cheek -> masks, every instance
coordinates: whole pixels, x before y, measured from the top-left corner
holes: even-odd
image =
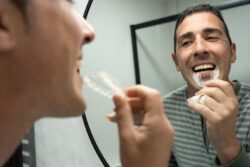
[[[68,9],[68,11],[64,11],[69,14],[67,14],[67,18],[64,18],[68,21],[65,21],[66,25],[65,26],[69,36],[70,36],[71,40],[72,40],[71,42],[75,44],[77,43],[77,46],[80,46],[82,42],[82,28],[81,24],[83,20],[83,19],[76,11],[72,9]]]
[[[222,41],[220,42],[214,43],[210,43],[210,45],[208,46],[213,53],[215,55],[220,58],[222,58],[226,55],[231,55],[231,48],[225,43],[227,42]]]
[[[178,53],[178,57],[177,57],[180,69],[181,68],[185,68],[188,64],[192,54],[186,51],[182,51]]]
[[[222,48],[224,47],[222,47],[220,48],[218,48],[217,52],[215,53],[216,57],[217,58],[219,63],[224,65],[231,64],[232,60],[231,59],[232,56],[230,50],[226,50],[226,48],[224,49],[220,49]]]

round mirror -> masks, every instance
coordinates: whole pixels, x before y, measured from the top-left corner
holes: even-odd
[[[135,25],[149,21],[176,14],[185,8],[194,4],[207,2],[215,5],[228,2],[227,0],[156,0],[93,0],[87,19],[90,24],[94,27],[96,34],[96,38],[93,43],[84,47],[84,54],[83,67],[85,75],[95,75],[97,72],[104,71],[110,74],[114,80],[118,81],[122,88],[136,84],[135,71],[133,51],[131,35],[131,25]],[[103,165],[92,146],[87,134],[81,117],[76,118],[62,119],[45,119],[38,122],[35,127],[36,163],[37,167],[57,167],[80,166],[101,166]],[[162,25],[154,26],[144,30],[136,32],[136,41],[138,48],[139,66],[141,79],[141,83],[159,89],[163,95],[174,89],[168,85],[177,85],[171,81],[175,80],[180,84],[178,78],[180,78],[176,72],[171,60],[173,28],[173,23]],[[119,144],[116,124],[111,123],[105,118],[107,114],[112,113],[113,104],[111,99],[97,92],[90,90],[85,83],[84,92],[88,106],[86,113],[88,123],[98,147],[109,166],[116,166],[120,164],[119,151]],[[249,5],[239,7],[226,10],[223,13],[232,35],[233,40],[237,41],[238,51],[238,59],[233,66],[232,78],[239,79],[247,79],[245,70],[249,68],[246,63],[249,58],[247,57],[248,49],[247,45],[250,38],[247,36],[250,25],[245,21],[247,17],[250,17],[249,10]],[[88,1],[76,0],[74,6],[82,15]],[[160,83],[150,82],[158,80],[157,75],[171,76],[170,78],[166,77],[158,81]],[[167,86],[163,91],[161,82],[162,83]],[[159,66],[156,63],[160,62],[163,64]],[[241,29],[239,34],[238,29],[239,25]],[[161,67],[166,65],[168,69]],[[149,74],[153,77],[149,79]],[[241,16],[244,12],[244,17]]]
[[[124,87],[135,84],[135,72],[132,42],[131,39],[131,25],[139,25],[143,27],[143,23],[165,17],[174,15],[181,11],[185,8],[194,4],[203,3],[209,3],[213,5],[221,5],[230,4],[225,0],[215,0],[211,1],[203,0],[192,0],[188,1],[180,0],[126,0],[94,0],[87,20],[92,24],[96,32],[96,37],[95,42],[86,49],[85,68],[87,74],[94,74],[99,71],[105,71],[113,75],[115,79],[119,80],[120,84]],[[180,74],[176,70],[171,57],[173,50],[173,34],[175,21],[160,24],[136,30],[136,44],[137,46],[139,71],[141,83],[159,89],[163,96],[177,87],[181,85],[185,84]],[[87,117],[89,121],[90,127],[98,145],[104,157],[111,166],[115,166],[120,163],[119,158],[119,145],[116,125],[111,123],[105,119],[105,115],[111,113],[113,107],[112,100],[97,93],[90,90],[86,87],[85,93],[88,100],[88,106]],[[248,11],[250,5],[240,6],[236,3],[231,3],[229,8],[222,12],[230,29],[232,37],[238,44],[240,48],[237,53],[241,56],[232,67],[232,78],[246,79],[246,76],[240,75],[241,68],[244,63],[244,70],[250,69],[245,62],[247,58],[244,53],[248,53],[246,43],[246,37],[243,36],[239,37],[237,26],[246,23],[240,19],[242,14],[240,10]],[[248,27],[246,27],[243,34],[247,34]]]

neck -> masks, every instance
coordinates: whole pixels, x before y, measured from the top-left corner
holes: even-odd
[[[0,94],[0,104],[1,108],[0,113],[0,135],[1,133],[0,142],[0,166],[2,166],[8,159],[15,150],[16,148],[20,143],[22,138],[27,131],[32,125],[36,118],[32,118],[31,114],[31,110],[29,106],[31,102],[26,101],[26,103],[20,99],[23,99],[21,98],[5,97],[1,96],[4,94]]]

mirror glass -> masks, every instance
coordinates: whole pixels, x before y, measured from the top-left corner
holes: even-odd
[[[94,0],[87,20],[92,24],[96,32],[96,38],[93,44],[86,47],[84,61],[84,74],[89,75],[95,74],[99,71],[105,71],[111,74],[117,80],[123,88],[135,84],[134,63],[133,58],[130,29],[130,25],[136,24],[172,15],[181,11],[185,8],[194,4],[202,3],[206,2],[215,5],[229,1],[226,0],[169,0]],[[137,43],[139,56],[141,83],[153,87],[160,90],[162,95],[164,95],[176,88],[185,83],[178,72],[177,74],[171,58],[171,54],[173,49],[173,41],[174,22],[167,23],[151,27],[137,31]],[[119,164],[119,147],[117,130],[116,125],[111,123],[105,119],[105,115],[109,114],[112,110],[113,106],[112,100],[97,93],[92,91],[85,85],[84,91],[88,105],[87,113],[86,113],[89,123],[91,129],[95,139],[104,157],[111,166],[115,166]],[[243,76],[249,68],[246,63],[248,50],[247,44],[248,36],[247,31],[250,25],[246,25],[246,18],[250,17],[248,9],[249,5],[239,7],[223,11],[225,18],[230,30],[232,38],[237,44],[237,52],[238,57],[236,62],[233,66],[231,78],[247,81],[246,75]],[[239,35],[239,26],[241,29]]]
[[[83,63],[85,75],[94,75],[99,71],[106,71],[118,81],[122,88],[135,84],[135,75],[130,26],[136,24],[172,15],[178,13],[188,6],[195,4],[207,2],[213,5],[229,2],[228,0],[93,0],[87,19],[94,28],[96,33],[96,38],[94,42],[84,47],[84,59]],[[37,164],[38,167],[73,166],[102,166],[86,134],[81,117],[77,118],[63,119],[44,119],[36,123],[35,130],[35,140]],[[139,59],[141,83],[158,89],[164,95],[185,83],[176,71],[171,58],[171,54],[173,50],[173,40],[174,22],[170,22],[137,31],[137,43],[139,55]],[[88,106],[86,114],[90,128],[100,150],[110,166],[116,166],[120,164],[119,155],[119,147],[117,129],[116,124],[111,123],[105,119],[106,115],[112,112],[113,104],[111,99],[103,96],[89,89],[85,83],[84,92]],[[249,5],[247,5],[225,10],[224,9],[223,14],[230,30],[233,41],[235,41],[237,46],[237,61],[232,65],[231,79],[237,79],[245,82],[249,82],[249,78],[250,66],[248,66],[249,40],[249,33],[250,25],[249,21],[250,14]],[[82,15],[88,0],[86,0],[75,0],[75,6]]]

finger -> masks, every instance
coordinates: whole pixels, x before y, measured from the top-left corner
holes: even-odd
[[[143,98],[147,97],[148,92],[151,92],[152,90],[152,89],[143,85],[134,85],[136,86],[132,86],[126,89],[125,92],[128,97],[138,97],[142,99]]]
[[[198,113],[209,122],[213,120],[213,118],[214,120],[216,116],[215,112],[214,112],[211,110],[205,105],[198,103],[192,99],[190,98],[186,101],[188,102],[188,106]],[[206,103],[206,98],[205,96],[204,103]]]
[[[144,119],[144,115],[143,106],[141,100],[139,98],[135,98],[131,97],[133,98],[127,98],[128,101],[130,105],[132,112],[133,121],[135,125],[141,125]],[[108,115],[106,115],[106,118],[112,122],[117,122],[116,113],[114,112]],[[116,106],[114,109],[115,112],[116,108]]]
[[[216,87],[205,87],[203,88],[198,92],[194,95],[206,95],[214,99],[218,102],[222,102],[225,98],[227,98],[223,91]]]
[[[146,112],[151,112],[149,113],[155,115],[159,114],[163,114],[162,110],[163,106],[162,101],[161,103],[161,98],[160,93],[156,90],[145,86],[139,85],[131,87],[126,90],[126,95],[129,97],[136,97],[140,99],[141,101],[141,106],[145,113]]]
[[[207,81],[205,84],[205,86],[210,87],[217,87],[221,90],[223,91],[226,96],[230,96],[235,95],[234,90],[232,84],[232,83],[222,80],[218,79],[214,79],[214,80]]]
[[[113,112],[107,115],[106,116],[107,119],[112,122],[117,122],[116,118],[116,114],[117,113]]]
[[[199,94],[197,95],[196,95],[190,98],[192,99],[192,100],[200,104],[204,104],[205,95],[203,94]]]
[[[139,98],[137,98],[131,97],[133,98],[129,98],[129,101],[128,99],[131,108],[132,110],[133,121],[134,125],[135,125],[139,126],[143,124],[144,116],[144,112],[142,102]]]
[[[113,96],[113,100],[115,105],[114,112],[115,110],[115,115],[112,120],[116,122],[118,126],[119,134],[122,136],[127,136],[132,134],[133,124],[132,116],[131,111],[131,109],[128,101],[125,97],[121,95],[116,94]]]
[[[136,97],[132,97],[128,98],[129,103],[134,114],[134,112],[142,111],[143,109],[142,100]]]
[[[212,111],[216,114],[221,115],[223,115],[223,111],[221,103],[220,103],[214,99],[209,96],[205,96],[204,104]]]
[[[203,105],[207,106],[210,110],[219,114],[221,114],[222,113],[221,104],[219,103],[209,96],[201,94],[202,95],[198,95],[191,97],[192,101],[193,101],[202,105]]]

